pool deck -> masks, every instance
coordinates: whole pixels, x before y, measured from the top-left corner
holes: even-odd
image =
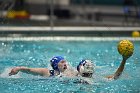
[[[78,27],[79,26],[75,27],[60,27],[60,26],[58,27],[54,26],[56,27],[40,26],[0,26],[0,36],[8,36],[12,34],[13,34],[16,36],[97,36],[101,37],[100,36],[108,37],[112,36],[110,37],[130,37],[132,36],[132,32],[135,31],[140,31],[140,27],[90,27],[92,26],[86,27],[80,27],[82,26]],[[16,33],[17,35],[15,35]]]

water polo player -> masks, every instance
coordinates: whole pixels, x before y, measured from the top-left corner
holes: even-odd
[[[54,57],[50,60],[52,68],[54,69],[52,70],[50,70],[46,68],[35,68],[21,67],[17,67],[13,68],[9,74],[9,76],[17,74],[19,71],[29,74],[38,75],[47,77],[52,76],[56,76],[60,74],[60,73],[65,71],[67,68],[67,61],[61,56],[56,56]]]
[[[94,71],[94,66],[91,60],[81,60],[78,65],[77,67],[78,75],[77,73],[78,78],[77,79],[74,83],[78,83],[89,84],[93,84],[93,78],[92,78]]]
[[[52,68],[54,69],[49,71],[51,71],[51,75],[54,75],[56,72],[56,74],[60,74],[60,73],[65,71],[67,68],[67,63],[65,59],[61,56],[56,56],[54,57],[50,60]]]
[[[118,79],[122,73],[124,69],[125,64],[127,59],[132,56],[134,49],[133,43],[128,40],[121,40],[118,45],[118,51],[122,56],[122,61],[119,67],[114,74],[106,77],[106,78],[111,79]],[[86,77],[91,78],[93,74],[94,70],[94,66],[92,62],[93,61],[87,60],[82,60],[77,67],[77,71],[80,72],[77,74],[83,77]]]

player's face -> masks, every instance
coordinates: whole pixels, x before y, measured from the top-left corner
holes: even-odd
[[[65,60],[63,60],[58,63],[58,69],[61,71],[59,72],[64,72],[67,68],[67,61]]]

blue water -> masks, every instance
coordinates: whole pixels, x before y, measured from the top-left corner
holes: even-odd
[[[139,53],[140,55],[140,43],[139,41],[135,41],[133,42],[135,47],[134,53],[132,57],[128,59],[123,74],[119,79],[114,81],[110,81],[103,79],[103,77],[108,75],[113,74],[119,65],[122,59],[117,50],[117,47],[118,41],[5,41],[1,41],[0,44],[0,93],[51,93],[95,93],[93,92],[100,93],[140,93],[140,58]],[[24,73],[18,73],[17,75],[9,77],[8,74],[11,68],[17,66],[38,67],[45,67],[50,68],[49,63],[50,58],[56,55],[61,55],[65,57],[69,63],[70,64],[74,67],[78,64],[81,59],[89,59],[93,61],[96,66],[94,78],[94,84],[80,84],[74,83],[75,79],[59,78],[45,78],[37,76],[28,75]]]

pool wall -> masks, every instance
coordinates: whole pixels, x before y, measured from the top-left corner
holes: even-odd
[[[16,26],[18,27],[14,26],[1,26],[0,29],[0,36],[9,36],[9,34],[17,34],[18,37],[18,34],[23,34],[19,36],[92,36],[103,37],[101,36],[106,37],[130,37],[132,36],[132,32],[135,31],[140,31],[140,27],[54,27],[38,26],[21,26],[23,27]]]

